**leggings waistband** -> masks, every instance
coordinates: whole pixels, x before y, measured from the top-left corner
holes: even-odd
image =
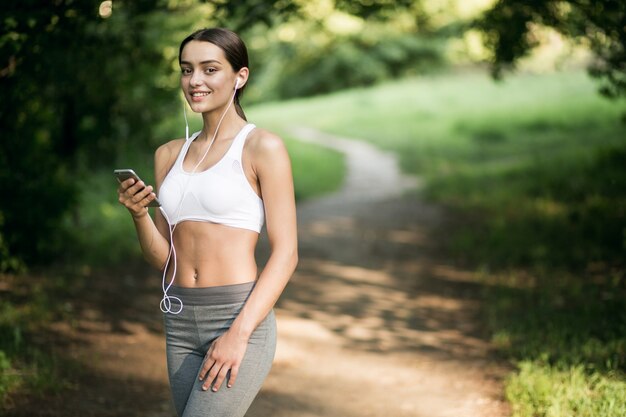
[[[231,304],[245,301],[257,282],[253,281],[247,283],[208,287],[186,287],[172,286],[168,291],[168,296],[174,296],[180,298],[185,305],[208,305]]]

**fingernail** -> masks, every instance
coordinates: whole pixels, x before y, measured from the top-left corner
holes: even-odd
[[[205,391],[207,390],[207,387],[203,386],[202,385],[202,390]]]
[[[213,387],[212,390],[213,392],[217,392],[217,388],[215,387]]]
[[[233,386],[229,384],[228,383],[227,387],[230,388]]]

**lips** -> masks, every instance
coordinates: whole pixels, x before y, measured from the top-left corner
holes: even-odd
[[[203,100],[203,99],[211,94],[211,92],[207,91],[191,91],[190,93],[192,102],[199,102]]]

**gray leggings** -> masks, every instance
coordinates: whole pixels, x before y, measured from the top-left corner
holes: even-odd
[[[168,295],[179,297],[183,302],[182,312],[177,315],[169,313],[164,314],[168,371],[171,389],[177,414],[182,417],[240,417],[244,416],[268,374],[274,357],[276,345],[276,327],[274,314],[272,310],[252,334],[235,383],[232,388],[226,388],[226,380],[217,392],[201,390],[202,382],[197,378],[208,348],[213,341],[227,331],[243,306],[254,286],[254,282],[249,283],[203,288],[193,288],[171,287]],[[172,300],[172,310],[177,311],[178,305]]]

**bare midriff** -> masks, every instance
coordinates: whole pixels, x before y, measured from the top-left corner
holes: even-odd
[[[259,234],[251,230],[231,227],[208,222],[190,221],[183,221],[176,226],[173,237],[177,258],[177,269],[174,285],[181,287],[208,287],[246,283],[256,280],[257,268],[254,253]],[[168,282],[172,280],[173,262],[171,261],[168,270]]]

